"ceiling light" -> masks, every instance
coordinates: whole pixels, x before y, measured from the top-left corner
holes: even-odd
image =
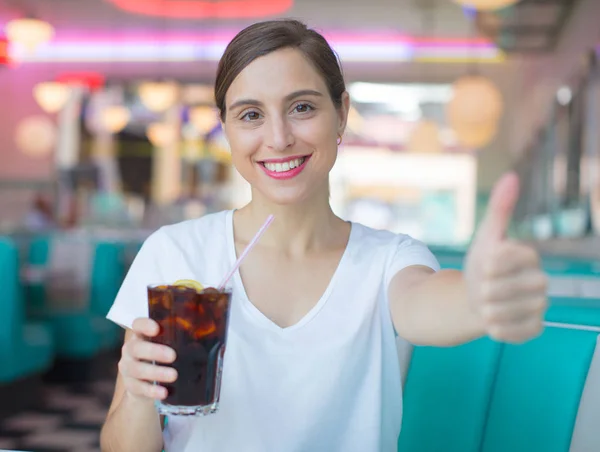
[[[28,52],[33,53],[41,45],[51,40],[54,34],[54,28],[47,22],[36,19],[16,19],[8,22],[5,27],[5,33],[9,40],[25,48]]]
[[[208,106],[198,106],[190,109],[189,116],[190,121],[194,126],[201,134],[205,135],[212,131],[219,121],[218,116],[216,109]]]
[[[411,133],[407,145],[408,151],[416,153],[440,153],[444,150],[440,138],[440,130],[438,124],[429,120],[422,120],[417,123]]]
[[[106,130],[112,133],[117,133],[123,130],[129,122],[131,115],[129,110],[123,106],[116,105],[104,108],[100,113],[100,125]]]
[[[556,98],[560,105],[564,106],[568,105],[571,101],[573,96],[572,91],[569,87],[565,86],[562,86],[557,92]]]
[[[15,133],[15,141],[18,147],[23,153],[33,157],[40,157],[45,156],[51,153],[57,141],[58,134],[56,126],[48,117],[41,115],[26,117],[18,123]]]
[[[155,112],[163,112],[167,110],[177,102],[179,95],[179,86],[174,82],[144,82],[139,87],[138,92],[142,104],[149,110]]]
[[[61,110],[68,101],[71,91],[70,87],[62,83],[56,82],[42,82],[35,85],[33,89],[33,95],[36,101],[43,110],[48,113],[55,113]]]
[[[456,3],[462,6],[475,9],[481,11],[492,11],[501,9],[517,4],[521,0],[452,0]]]
[[[177,128],[173,125],[166,123],[159,122],[155,122],[150,124],[147,129],[146,133],[147,137],[153,146],[159,148],[168,146],[176,142],[178,138],[178,133]]]

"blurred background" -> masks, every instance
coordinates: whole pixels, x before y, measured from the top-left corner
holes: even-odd
[[[323,33],[341,58],[352,102],[349,124],[331,180],[333,207],[340,216],[375,227],[406,233],[426,242],[437,252],[465,250],[486,204],[491,187],[502,173],[513,168],[521,175],[522,192],[510,234],[532,243],[544,253],[580,259],[597,259],[600,229],[600,91],[598,55],[600,4],[599,0],[245,0],[241,1],[155,0],[0,0],[0,280],[4,289],[0,312],[0,448],[40,451],[98,450],[97,433],[111,396],[122,332],[104,319],[128,267],[143,240],[157,227],[219,210],[240,207],[249,200],[249,187],[231,165],[229,150],[214,108],[212,87],[217,63],[228,41],[246,24],[273,17],[295,17]]]

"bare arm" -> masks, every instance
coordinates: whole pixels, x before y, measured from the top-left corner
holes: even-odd
[[[536,253],[528,247],[516,243],[506,242],[481,258],[478,254],[467,256],[464,272],[452,270],[442,270],[437,273],[427,267],[419,266],[408,267],[396,274],[390,283],[389,289],[390,309],[397,333],[414,344],[438,346],[454,346],[487,335],[497,340],[512,343],[521,343],[538,336],[542,332],[544,314],[547,307],[547,278],[539,268],[539,259]]]
[[[138,334],[131,330],[127,330],[123,348],[123,356],[119,364],[119,374],[117,378],[113,399],[104,425],[101,432],[101,451],[106,452],[125,452],[134,451],[161,452],[163,448],[162,430],[161,426],[162,422],[154,406],[153,398],[161,398],[165,396],[164,387],[154,386],[147,382],[152,378],[143,378],[155,373],[156,379],[160,381],[171,381],[175,379],[167,376],[163,373],[161,378],[161,372],[173,370],[165,367],[153,365],[143,361],[151,361],[150,355],[156,355],[160,362],[170,361],[160,354],[167,352],[160,346],[147,342]],[[154,325],[145,318],[133,328],[137,329],[153,331]]]
[[[453,270],[443,270],[436,273],[430,268],[422,266],[412,266],[401,271],[392,279],[389,289],[390,306],[393,322],[398,334],[412,343],[419,345],[452,346],[478,338],[485,334],[484,323],[467,301],[467,292],[466,285],[461,272]]]
[[[502,177],[493,190],[488,209],[465,257],[464,272],[444,270],[434,274],[432,270],[422,266],[413,266],[403,269],[393,277],[389,287],[390,308],[394,324],[399,334],[415,344],[450,346],[470,341],[486,334],[499,341],[521,343],[539,335],[543,328],[543,319],[547,304],[547,278],[541,268],[539,254],[531,247],[506,239],[506,232],[519,195],[519,182],[516,174],[509,174]]]

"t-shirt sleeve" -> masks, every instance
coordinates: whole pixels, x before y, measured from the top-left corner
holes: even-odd
[[[394,251],[387,268],[385,282],[387,287],[393,278],[398,272],[407,267],[416,265],[429,267],[435,271],[439,271],[440,267],[439,263],[434,255],[424,243],[409,236],[405,235],[399,235],[394,247]]]
[[[164,283],[163,273],[160,266],[161,257],[164,261],[166,251],[164,232],[158,230],[146,239],[130,267],[113,304],[106,317],[110,320],[126,328],[131,328],[134,320],[140,317],[148,317],[147,292],[148,285]]]

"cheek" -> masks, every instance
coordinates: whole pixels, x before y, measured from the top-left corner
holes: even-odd
[[[333,147],[334,149],[337,138],[337,130],[334,125],[329,123],[329,121],[325,121],[315,118],[315,120],[308,122],[304,124],[300,124],[296,131],[297,136],[302,138],[303,141],[309,143],[316,148],[323,151]]]
[[[256,134],[236,130],[236,131],[226,133],[227,138],[230,148],[233,161],[240,161],[255,153],[258,145]]]
[[[249,182],[253,182],[254,172],[252,158],[256,153],[258,146],[256,142],[256,137],[252,136],[252,134],[242,133],[236,130],[233,134],[230,130],[226,134],[231,153],[232,164],[240,175]]]
[[[238,146],[231,146],[231,155],[232,163],[239,172],[243,174],[248,172],[250,168],[253,164],[250,160],[251,153],[247,151],[246,147],[242,147]]]

